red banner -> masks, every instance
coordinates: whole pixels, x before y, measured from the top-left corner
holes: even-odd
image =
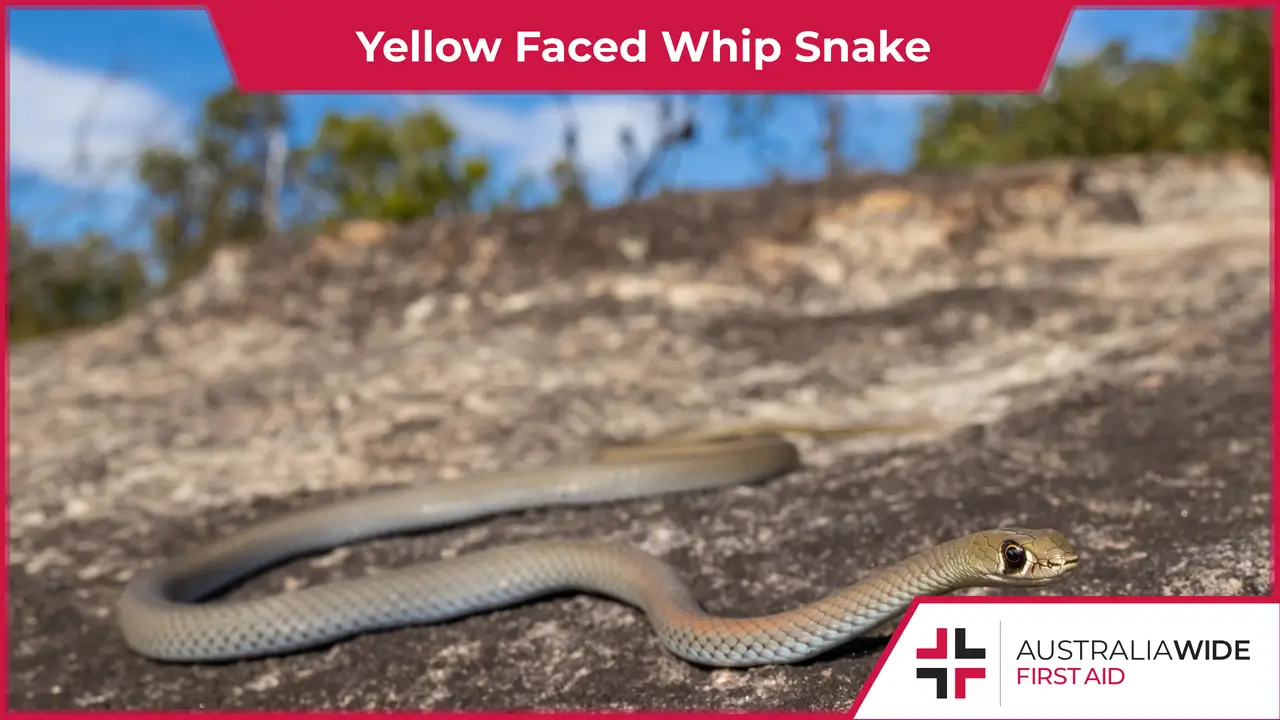
[[[568,0],[552,4],[513,0],[490,0],[480,11],[472,4],[363,3],[274,0],[270,2],[213,4],[209,8],[237,82],[246,91],[277,92],[510,92],[598,91],[895,92],[1036,92],[1042,87],[1072,8],[1067,3],[1000,0],[962,4],[956,2],[748,4],[732,0],[654,0],[643,5],[643,13],[617,11],[595,0]]]

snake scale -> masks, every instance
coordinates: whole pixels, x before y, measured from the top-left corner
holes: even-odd
[[[463,481],[397,489],[290,514],[212,543],[133,576],[118,606],[118,623],[128,645],[141,654],[161,661],[202,662],[248,659],[297,652],[372,631],[447,621],[567,591],[594,592],[642,609],[665,648],[678,657],[707,666],[734,667],[794,663],[813,658],[901,615],[913,597],[976,587],[1044,586],[1063,580],[1077,565],[1077,552],[1058,530],[996,529],[982,531],[941,543],[888,565],[852,585],[794,609],[760,617],[721,617],[705,613],[671,566],[637,549],[598,541],[548,540],[494,548],[370,576],[342,580],[262,598],[200,602],[234,583],[288,559],[379,536],[436,528],[528,508],[590,504],[762,481],[800,467],[799,451],[781,432],[848,434],[891,431],[890,426],[828,430],[776,425],[768,432],[729,431],[606,448],[592,464],[492,473]]]

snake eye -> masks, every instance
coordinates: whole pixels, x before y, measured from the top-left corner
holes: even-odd
[[[1023,547],[1011,540],[1007,540],[1002,544],[1001,551],[1001,556],[1007,570],[1012,571],[1020,570],[1026,561],[1026,552]]]

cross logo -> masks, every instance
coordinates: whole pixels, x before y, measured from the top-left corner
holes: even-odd
[[[959,666],[953,668],[951,673],[954,677],[954,699],[964,699],[966,695],[966,683],[970,680],[986,678],[985,668],[977,666]],[[955,640],[953,658],[957,660],[981,660],[986,658],[985,648],[970,647],[966,646],[966,629],[961,627],[953,629]],[[948,628],[937,628],[935,647],[916,649],[916,657],[920,660],[948,660]],[[918,667],[917,672],[917,679],[931,679],[935,682],[937,699],[948,699],[948,669],[944,667]]]

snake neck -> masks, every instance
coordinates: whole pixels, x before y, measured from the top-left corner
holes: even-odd
[[[935,595],[978,584],[978,578],[965,562],[967,547],[963,541],[952,541],[930,549],[882,569],[848,587],[794,609],[770,615],[742,618],[726,618],[709,615],[696,607],[666,605],[659,614],[650,614],[666,647],[675,654],[696,663],[722,667],[746,667],[765,664],[784,664],[805,661],[842,645],[902,615],[916,596]]]
[[[962,556],[966,549],[964,541],[959,540],[941,544],[876,571],[851,586],[836,591],[810,604],[809,609],[814,612],[829,614],[841,627],[841,643],[849,637],[860,635],[902,615],[916,596],[939,595],[974,586],[978,579]]]

